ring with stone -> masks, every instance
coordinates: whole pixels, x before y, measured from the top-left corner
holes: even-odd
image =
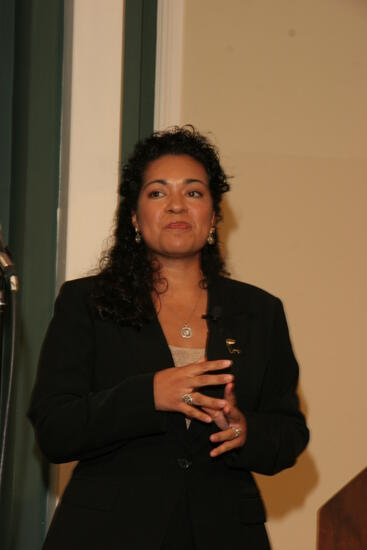
[[[234,435],[235,433],[234,438],[240,437],[238,436],[240,435],[242,431],[241,428],[236,427],[232,427],[233,431],[234,429]]]
[[[183,394],[181,400],[188,405],[193,405],[193,398],[191,394]]]

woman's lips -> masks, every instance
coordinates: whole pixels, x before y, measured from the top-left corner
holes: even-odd
[[[186,230],[191,228],[191,226],[189,223],[185,222],[173,222],[165,226],[166,229],[177,229]]]

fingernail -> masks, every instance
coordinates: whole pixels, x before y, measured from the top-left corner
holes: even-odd
[[[226,367],[231,366],[232,362],[231,360],[225,360],[224,362],[224,366]]]
[[[212,418],[210,417],[206,417],[205,422],[210,423],[212,422]]]
[[[234,378],[233,375],[226,375],[225,380],[226,382],[230,382],[233,381]]]

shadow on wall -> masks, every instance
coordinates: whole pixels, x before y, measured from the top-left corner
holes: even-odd
[[[306,450],[299,458],[295,466],[289,469],[283,471],[274,476],[265,476],[258,474],[254,474],[266,506],[268,519],[281,518],[293,510],[302,507],[307,497],[318,484],[319,476],[315,462],[310,451]],[[227,197],[223,197],[222,207],[223,219],[223,223],[219,225],[220,243],[221,249],[225,258],[230,261],[231,260],[227,246],[229,235],[239,226]],[[299,388],[298,393],[300,401],[300,408],[307,418],[307,405],[302,393]]]
[[[293,510],[303,506],[307,497],[317,484],[319,478],[314,461],[310,452],[306,450],[299,459],[295,467],[283,471],[275,476],[268,477],[256,474],[255,477],[265,503],[268,519],[281,518]]]
[[[219,241],[220,249],[226,261],[230,260],[230,256],[227,243],[228,243],[230,233],[235,231],[238,226],[232,209],[226,196],[223,196],[221,207],[223,219],[219,223],[218,229],[219,235]]]
[[[302,453],[294,467],[287,469],[273,476],[266,476],[255,474],[255,477],[264,500],[266,507],[268,519],[281,518],[293,510],[303,506],[307,497],[318,484],[319,476],[315,462],[310,452],[307,448],[306,451]],[[300,408],[307,418],[307,405],[301,391],[298,391],[300,402]]]

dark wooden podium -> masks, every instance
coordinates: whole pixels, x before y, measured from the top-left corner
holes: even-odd
[[[318,550],[367,550],[367,468],[361,472],[320,508],[318,515]]]

